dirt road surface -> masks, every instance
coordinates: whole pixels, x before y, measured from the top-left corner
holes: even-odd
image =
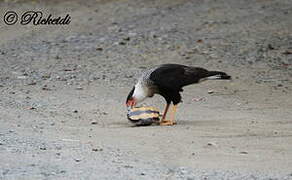
[[[163,0],[77,1],[6,1],[0,1],[0,160],[0,179],[10,180],[19,179],[29,180],[36,179],[134,179],[206,179],[210,180],[225,179],[292,179],[292,4],[292,0],[238,0],[189,0]],[[222,70],[232,75],[233,81],[207,81],[200,84],[186,87],[183,93],[183,103],[179,106],[176,126],[168,127],[155,126],[141,127],[133,127],[126,118],[125,99],[140,73],[146,69],[162,63],[176,63],[202,67],[212,70]],[[46,16],[50,15],[65,17],[68,13],[72,19],[70,25],[22,25],[18,22],[13,25],[6,25],[2,19],[7,11],[15,11],[19,16],[27,11],[41,11]],[[163,98],[157,96],[144,102],[162,110],[164,103]]]

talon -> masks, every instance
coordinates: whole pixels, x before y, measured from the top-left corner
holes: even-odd
[[[162,120],[160,123],[161,126],[171,126],[176,124],[177,123],[172,121],[166,120]]]

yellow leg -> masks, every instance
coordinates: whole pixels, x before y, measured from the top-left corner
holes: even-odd
[[[164,121],[166,117],[169,107],[170,104],[166,104],[163,115],[162,116],[162,121]]]
[[[175,116],[177,105],[173,105],[175,106],[172,106],[171,110],[172,108],[172,110],[170,118],[170,120],[167,120],[165,119],[166,114],[164,114],[165,116],[163,116],[161,121],[160,124],[160,125],[167,126],[173,125],[177,123],[174,121],[175,117]]]
[[[176,124],[175,117],[177,109],[177,104],[175,105],[173,105],[172,112],[170,117],[170,121],[174,124]]]

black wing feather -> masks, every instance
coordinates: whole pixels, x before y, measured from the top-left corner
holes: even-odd
[[[208,71],[202,68],[195,67],[191,67],[177,64],[164,64],[159,67],[154,71],[151,73],[150,78],[155,84],[157,86],[162,89],[168,90],[171,91],[182,91],[182,87],[191,84],[196,83],[202,78],[207,77]]]

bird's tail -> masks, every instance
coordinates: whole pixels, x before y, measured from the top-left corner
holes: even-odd
[[[231,79],[231,76],[230,76],[224,72],[216,71],[209,71],[207,77],[208,80],[212,80],[217,79],[227,80]]]

